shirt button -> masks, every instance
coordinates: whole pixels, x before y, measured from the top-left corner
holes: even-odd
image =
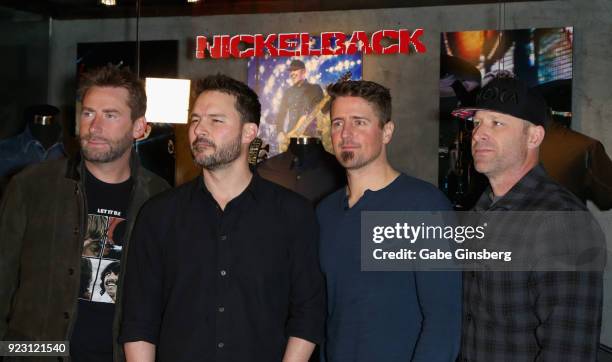
[[[221,235],[220,238],[221,241],[223,241],[227,240],[227,235]]]
[[[74,227],[73,232],[74,234],[78,234],[79,232],[79,227],[77,226],[78,227]]]
[[[68,312],[64,312],[64,317],[65,319],[69,319],[69,313]]]
[[[301,179],[301,175],[297,175],[296,179],[297,178],[299,181]]]
[[[469,312],[466,316],[466,320],[469,321],[473,320],[472,319],[472,316]]]
[[[74,273],[74,269],[73,268],[69,268],[68,270],[68,274],[71,275],[75,274]]]
[[[223,312],[225,311],[225,308],[223,307],[218,307],[218,311],[222,313]]]
[[[224,343],[223,342],[219,342],[217,346],[219,347],[217,348],[223,348],[224,347]]]
[[[226,276],[227,274],[228,273],[224,270],[221,270],[220,273],[221,276]]]

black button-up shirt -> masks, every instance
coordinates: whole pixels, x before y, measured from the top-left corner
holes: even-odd
[[[315,145],[311,148],[309,144],[302,149],[303,153],[301,156],[294,154],[291,150],[291,146],[288,151],[275,156],[264,161],[257,166],[257,172],[261,177],[294,191],[310,200],[315,205],[326,196],[347,184],[345,171],[336,160],[335,156],[325,151],[322,145]]]
[[[248,187],[222,210],[206,188],[201,176],[191,182],[154,198],[144,206],[137,221],[129,248],[125,283],[123,287],[124,309],[120,342],[145,341],[156,344],[158,361],[281,361],[288,338],[292,336],[318,343],[322,340],[325,312],[323,283],[318,261],[318,228],[313,210],[307,200],[292,192],[254,175]]]

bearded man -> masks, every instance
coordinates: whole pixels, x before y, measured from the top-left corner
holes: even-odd
[[[257,136],[261,107],[256,94],[245,84],[223,75],[214,75],[197,82],[190,116],[189,139],[194,160],[202,169],[202,174],[192,181],[154,199],[142,208],[131,243],[126,288],[135,288],[124,295],[125,311],[120,339],[124,346],[128,361],[308,361],[316,344],[321,342],[324,325],[324,287],[318,261],[318,229],[314,212],[306,199],[251,172],[247,161],[249,143]]]
[[[145,130],[146,93],[142,82],[126,69],[109,66],[88,72],[82,78],[79,92],[82,103],[82,111],[79,117],[79,134],[81,152],[76,158],[46,162],[27,168],[11,180],[0,207],[0,339],[8,341],[70,341],[70,361],[123,361],[122,348],[117,342],[121,305],[118,298],[123,275],[118,269],[125,266],[127,244],[115,244],[109,237],[110,225],[124,224],[123,235],[114,235],[115,239],[127,240],[140,207],[149,198],[169,187],[164,180],[141,167],[132,144]],[[108,298],[100,298],[100,285],[105,286],[101,271],[109,264],[115,265],[114,282],[107,284]],[[35,357],[22,357],[28,361],[36,361]],[[111,246],[117,251],[109,254]]]

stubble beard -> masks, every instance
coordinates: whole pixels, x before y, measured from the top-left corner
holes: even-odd
[[[227,144],[218,147],[214,142],[204,137],[198,137],[191,145],[192,156],[195,163],[207,170],[212,171],[224,168],[237,159],[241,153],[241,141],[242,135],[238,135],[234,140]],[[206,155],[200,154],[202,147],[213,147],[215,151],[210,155]]]
[[[495,154],[489,158],[483,157],[479,162],[475,156],[474,158],[474,167],[476,171],[490,178],[499,176],[504,174],[510,170],[524,163],[527,157],[527,151],[526,147],[519,146],[526,142],[526,135],[515,147],[509,148],[507,146],[505,154],[501,154],[498,147],[487,145],[489,147],[494,149]]]
[[[94,137],[90,134],[80,138],[80,141],[83,157],[86,160],[93,163],[108,163],[116,160],[125,154],[126,151],[132,147],[133,140],[131,132],[126,132],[126,134],[121,138],[117,140],[111,140],[99,137]],[[108,146],[106,150],[100,151],[95,150],[89,147],[88,143],[92,138],[105,141]]]

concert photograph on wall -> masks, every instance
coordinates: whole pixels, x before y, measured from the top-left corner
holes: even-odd
[[[458,119],[451,115],[452,109],[469,106],[474,102],[479,90],[497,75],[506,76],[515,76],[540,92],[551,110],[551,120],[569,127],[571,123],[572,111],[571,93],[572,85],[573,53],[573,26],[560,28],[536,28],[512,30],[483,30],[441,33],[439,96],[439,165],[438,182],[441,189],[449,198],[457,210],[467,210],[471,208],[487,185],[487,178],[473,170],[471,152],[471,122]],[[549,149],[561,145],[550,145]]]
[[[291,137],[306,136],[320,138],[326,150],[332,152],[329,130],[328,98],[326,94],[326,86],[342,79],[360,80],[362,76],[362,54],[353,55],[321,56],[304,56],[285,58],[267,57],[254,57],[248,60],[248,84],[258,94],[262,107],[262,113],[259,129],[259,136],[265,145],[269,145],[269,156],[286,151]]]

